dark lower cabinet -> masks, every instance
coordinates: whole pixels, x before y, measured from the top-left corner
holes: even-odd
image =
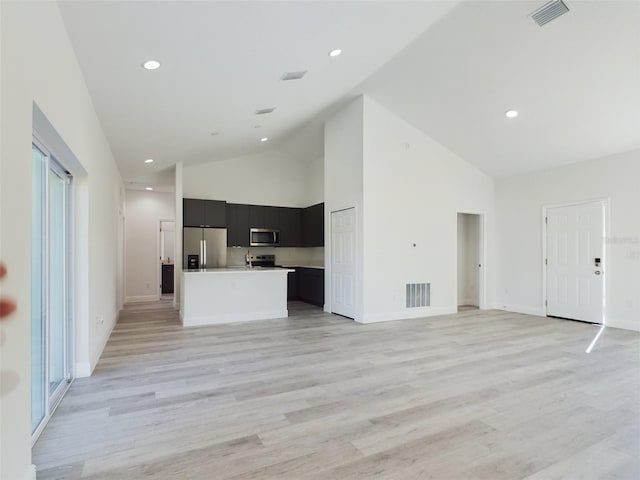
[[[324,303],[324,270],[322,269],[298,267],[296,268],[297,290],[297,295],[300,300],[323,307]]]
[[[163,294],[174,293],[174,264],[162,264],[162,271],[161,290]]]
[[[289,300],[298,299],[297,276],[297,272],[288,272],[287,281],[287,299]]]

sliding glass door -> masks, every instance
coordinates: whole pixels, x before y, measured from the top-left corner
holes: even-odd
[[[32,223],[31,262],[31,418],[32,434],[44,420],[46,409],[46,364],[45,319],[46,301],[44,287],[46,275],[45,262],[46,255],[44,250],[46,210],[45,194],[46,190],[46,155],[34,145],[32,149],[33,176],[32,187]]]
[[[43,146],[35,142],[32,147],[33,173],[32,243],[32,353],[32,432],[36,438],[68,387],[71,377],[71,323],[69,285],[70,281],[70,200],[71,177]]]

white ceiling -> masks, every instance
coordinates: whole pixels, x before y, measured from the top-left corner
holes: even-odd
[[[453,7],[454,3],[400,2],[144,2],[140,1],[112,2],[65,1],[58,2],[71,40],[100,118],[123,177],[130,180],[153,170],[162,170],[180,161],[191,162],[226,158],[273,148],[290,134],[347,93]],[[283,82],[279,79],[285,71],[308,70],[303,80]],[[149,72],[140,65],[149,58],[162,61],[162,68]],[[277,106],[272,115],[255,116],[255,109]],[[344,52],[342,56],[330,58],[327,52],[340,47]],[[150,167],[142,163],[147,157],[156,160]],[[263,145],[258,141],[264,135],[271,140]]]
[[[496,178],[640,148],[640,2],[567,1],[571,11],[541,29],[527,16],[546,0],[528,2],[398,2],[177,2],[59,2],[60,8],[100,118],[124,179],[142,184],[177,162],[203,162],[279,147],[303,156],[305,148],[317,150],[323,115],[345,99],[364,92],[470,162]],[[304,80],[284,82],[278,80],[283,72],[309,70]],[[140,63],[151,58],[161,60],[162,68],[153,72],[143,70]],[[275,113],[261,117],[254,115],[254,109],[277,106]],[[521,116],[511,121],[504,117],[505,109],[518,109]],[[343,55],[331,59],[327,54],[332,48],[343,48]],[[147,157],[157,160],[150,167],[142,162]],[[263,135],[272,139],[264,145],[258,141]]]
[[[540,28],[528,15],[547,2],[537,1],[465,3],[457,7],[358,88],[460,156],[494,177],[503,177],[609,155],[640,148],[640,2],[594,1],[566,1],[571,11]],[[517,109],[520,115],[515,119],[506,119],[504,111]]]

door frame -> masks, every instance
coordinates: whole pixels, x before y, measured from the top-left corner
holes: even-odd
[[[356,204],[339,208],[329,211],[328,218],[328,228],[325,224],[325,236],[327,231],[329,232],[329,242],[325,241],[325,246],[328,242],[330,246],[328,250],[329,255],[328,260],[329,268],[327,269],[325,260],[325,301],[324,310],[335,315],[341,315],[333,312],[333,306],[334,302],[333,293],[333,254],[333,214],[353,209],[354,215],[354,284],[353,300],[354,302],[354,314],[353,318],[349,317],[344,317],[354,321],[358,321],[359,304],[358,291],[358,260],[357,256],[358,246],[358,210]],[[326,301],[327,296],[330,298],[329,302]]]
[[[457,218],[457,214],[477,215],[479,220],[478,233],[478,262],[480,266],[478,269],[478,306],[479,310],[485,310],[488,308],[487,301],[487,294],[486,283],[487,275],[486,260],[487,256],[486,225],[486,212],[476,211],[466,211],[460,210],[456,212],[456,254],[455,259],[456,297],[455,301],[457,310],[457,285],[458,277],[457,273],[458,269],[457,260],[457,243],[458,239]]]
[[[161,261],[158,263],[157,300],[162,300],[162,286],[161,288],[162,280],[162,230],[161,230],[163,222],[170,222],[174,223],[174,237],[175,235],[175,219],[159,219],[158,222],[157,233],[158,231],[157,242],[157,246],[156,259]],[[175,257],[176,253],[175,242],[174,245],[174,287],[175,285],[175,277],[176,273],[175,268]],[[174,291],[175,293],[175,286]]]
[[[37,131],[33,129],[31,143],[46,157],[45,166],[44,193],[43,227],[45,239],[42,244],[43,252],[43,270],[44,292],[43,299],[44,307],[43,330],[44,344],[42,353],[44,357],[44,415],[40,422],[31,434],[31,447],[34,446],[75,379],[74,372],[76,353],[75,286],[75,255],[76,251],[75,236],[75,186],[74,177],[60,159],[56,151],[50,148]],[[63,341],[64,345],[64,377],[60,385],[54,390],[50,392],[50,358],[51,344],[50,334],[51,330],[50,321],[50,294],[49,290],[50,274],[50,258],[49,231],[50,221],[49,198],[49,173],[51,169],[65,182],[64,203],[63,210],[65,215],[64,234],[64,242],[65,256],[64,262],[65,274],[64,296],[65,320]],[[30,375],[29,382],[33,380]]]
[[[542,223],[542,235],[541,239],[542,247],[542,254],[540,263],[542,271],[542,287],[541,310],[544,317],[548,317],[547,298],[547,265],[546,263],[548,250],[547,243],[548,239],[547,235],[548,231],[546,217],[547,219],[549,209],[583,205],[594,203],[600,203],[603,208],[603,236],[602,240],[603,244],[603,263],[605,266],[603,274],[602,316],[602,321],[601,325],[606,325],[606,306],[608,277],[607,272],[609,267],[608,262],[608,247],[605,239],[609,235],[610,201],[610,197],[598,197],[596,198],[562,203],[546,204],[542,206],[541,225]]]

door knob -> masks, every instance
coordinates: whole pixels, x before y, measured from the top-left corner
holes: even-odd
[[[594,273],[597,275],[600,275],[601,273],[601,271],[600,270],[596,270]]]

